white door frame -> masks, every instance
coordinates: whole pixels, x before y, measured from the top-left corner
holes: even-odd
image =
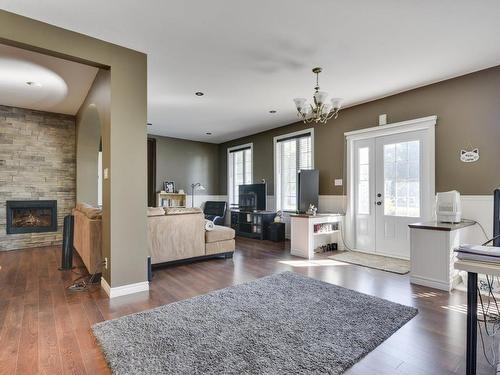
[[[429,159],[429,170],[430,174],[429,179],[429,184],[422,188],[427,189],[427,193],[430,199],[428,212],[432,212],[433,203],[432,199],[435,195],[435,126],[437,122],[437,115],[426,117],[384,125],[372,127],[344,133],[346,144],[347,142],[347,158],[346,162],[347,170],[347,203],[345,223],[345,232],[348,245],[355,244],[355,217],[354,213],[355,203],[355,187],[353,181],[355,174],[353,161],[354,160],[354,141],[359,140],[422,130],[426,130],[426,140],[428,143],[430,152]]]

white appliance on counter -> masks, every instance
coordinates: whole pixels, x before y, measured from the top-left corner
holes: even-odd
[[[438,222],[447,223],[460,223],[462,211],[461,206],[460,193],[454,190],[453,191],[443,192],[436,194],[436,218]]]

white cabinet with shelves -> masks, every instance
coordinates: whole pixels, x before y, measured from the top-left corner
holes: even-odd
[[[297,256],[309,259],[312,259],[316,250],[322,246],[332,243],[337,243],[338,249],[341,250],[344,248],[340,232],[341,226],[343,222],[344,215],[336,214],[317,214],[316,216],[304,215],[291,215],[291,254]]]

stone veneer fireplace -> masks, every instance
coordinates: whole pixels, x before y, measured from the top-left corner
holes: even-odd
[[[5,106],[0,104],[0,251],[57,245],[62,242],[62,227],[64,216],[70,214],[75,205],[76,189],[76,157],[75,116],[44,112]]]
[[[7,201],[6,204],[6,234],[32,233],[49,232],[54,232],[58,230],[57,221],[57,200],[23,200],[21,201]]]

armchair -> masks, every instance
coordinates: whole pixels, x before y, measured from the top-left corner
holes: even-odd
[[[204,206],[204,211],[205,219],[213,221],[215,225],[224,225],[226,210],[226,202],[220,201],[207,201]]]

